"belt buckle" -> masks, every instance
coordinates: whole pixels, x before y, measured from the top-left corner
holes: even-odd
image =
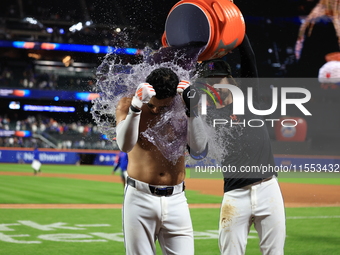
[[[163,188],[155,187],[154,194],[161,196],[168,196],[172,195],[173,191],[174,188],[172,187],[165,187]]]

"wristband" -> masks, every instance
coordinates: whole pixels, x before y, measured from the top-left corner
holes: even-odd
[[[132,105],[130,105],[130,107],[131,111],[136,112],[136,113],[141,111],[141,110],[137,108]]]

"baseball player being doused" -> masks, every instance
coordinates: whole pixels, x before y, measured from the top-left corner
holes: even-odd
[[[164,254],[179,254],[194,255],[194,248],[193,229],[186,197],[184,192],[185,188],[184,182],[185,174],[185,154],[187,149],[194,158],[204,157],[207,152],[207,139],[201,118],[194,114],[190,105],[198,104],[199,95],[191,92],[194,88],[186,81],[180,81],[177,74],[169,68],[161,67],[153,70],[147,77],[146,81],[138,86],[135,95],[131,98],[121,98],[116,109],[117,135],[117,144],[122,151],[128,152],[129,162],[127,170],[128,175],[123,208],[123,224],[126,254],[156,254],[155,242],[157,238]]]

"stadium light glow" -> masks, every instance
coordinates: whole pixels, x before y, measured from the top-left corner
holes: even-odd
[[[75,44],[53,43],[30,42],[20,41],[12,41],[0,40],[0,47],[19,48],[26,49],[49,50],[67,51],[91,53],[102,54],[106,54],[111,53],[115,54],[138,55],[142,55],[144,51],[139,49],[133,48],[119,48],[108,46],[91,45]]]
[[[81,22],[77,22],[79,23],[72,25],[69,29],[69,31],[75,33],[73,32],[79,31],[83,28],[83,24]]]

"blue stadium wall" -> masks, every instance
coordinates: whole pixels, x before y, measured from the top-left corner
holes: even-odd
[[[112,166],[116,156],[119,152],[115,150],[110,151],[102,150],[63,150],[43,149],[39,149],[39,158],[42,164],[84,164],[97,165]],[[277,166],[285,166],[294,171],[294,168],[306,165],[309,166],[319,164],[323,166],[331,165],[334,166],[340,165],[340,156],[296,155],[283,155],[275,154],[275,162]],[[21,148],[0,148],[0,163],[31,163],[34,156],[33,149]]]

